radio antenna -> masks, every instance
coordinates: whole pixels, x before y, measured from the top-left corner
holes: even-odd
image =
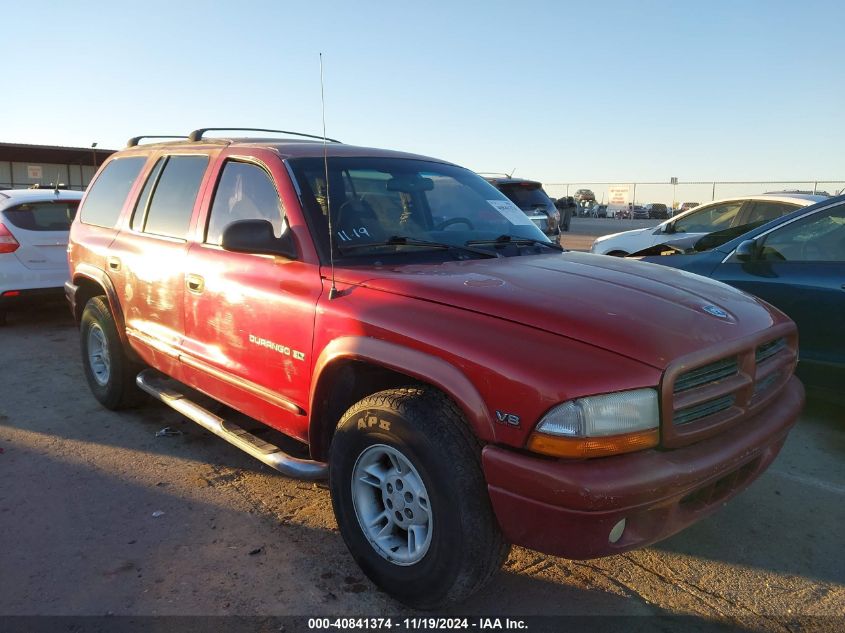
[[[335,284],[334,247],[334,235],[332,223],[331,198],[329,183],[329,173],[327,155],[327,143],[325,117],[325,106],[322,52],[319,52],[320,66],[321,103],[322,115],[323,141],[323,152],[325,176],[325,183],[329,236],[331,279],[331,285],[328,297],[329,301],[335,299],[339,294]]]

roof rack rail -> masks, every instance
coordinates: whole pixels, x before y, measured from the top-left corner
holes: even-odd
[[[187,136],[175,135],[143,135],[130,138],[127,142],[127,147],[133,147],[137,146],[142,139],[149,138],[171,139],[182,138],[188,138]]]
[[[188,137],[190,141],[195,142],[201,140],[206,132],[213,131],[236,131],[265,132],[278,133],[316,139],[323,140],[322,136],[290,131],[260,128],[215,127],[213,128],[202,128],[192,131]],[[334,143],[342,143],[339,140],[326,137],[325,140]]]

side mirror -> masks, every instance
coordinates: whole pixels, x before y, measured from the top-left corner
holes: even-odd
[[[245,253],[279,255],[291,259],[296,259],[297,254],[291,231],[287,229],[280,238],[275,237],[272,224],[268,220],[252,219],[236,221],[230,224],[224,229],[221,242],[222,248],[229,251]]]
[[[735,251],[735,259],[744,262],[751,261],[756,259],[758,248],[757,241],[748,239],[742,242],[738,245]]]

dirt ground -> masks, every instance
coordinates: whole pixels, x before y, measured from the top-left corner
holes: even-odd
[[[123,414],[103,410],[90,394],[80,366],[77,330],[62,305],[52,309],[10,315],[8,327],[0,328],[0,521],[0,615],[177,615],[401,615],[409,612],[375,588],[356,567],[338,534],[325,487],[289,480],[156,402]],[[845,551],[842,544],[845,502],[845,406],[813,399],[776,462],[759,481],[715,515],[654,547],[600,560],[574,562],[515,548],[503,570],[487,588],[451,612],[469,615],[586,614],[687,614],[706,621],[724,619],[754,630],[791,630],[788,622],[800,617],[845,615]],[[158,438],[155,433],[167,425],[182,433]]]

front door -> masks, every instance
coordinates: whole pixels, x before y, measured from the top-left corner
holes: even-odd
[[[220,163],[204,229],[187,253],[185,296],[185,355],[182,359],[195,386],[215,395],[225,403],[290,435],[305,440],[307,436],[306,418],[312,361],[311,351],[316,303],[322,288],[317,265],[278,256],[224,251],[220,245],[223,231],[230,222],[247,219],[266,219],[272,223],[277,238],[289,229],[276,178],[286,178],[280,159],[269,153],[263,159],[230,157]]]

